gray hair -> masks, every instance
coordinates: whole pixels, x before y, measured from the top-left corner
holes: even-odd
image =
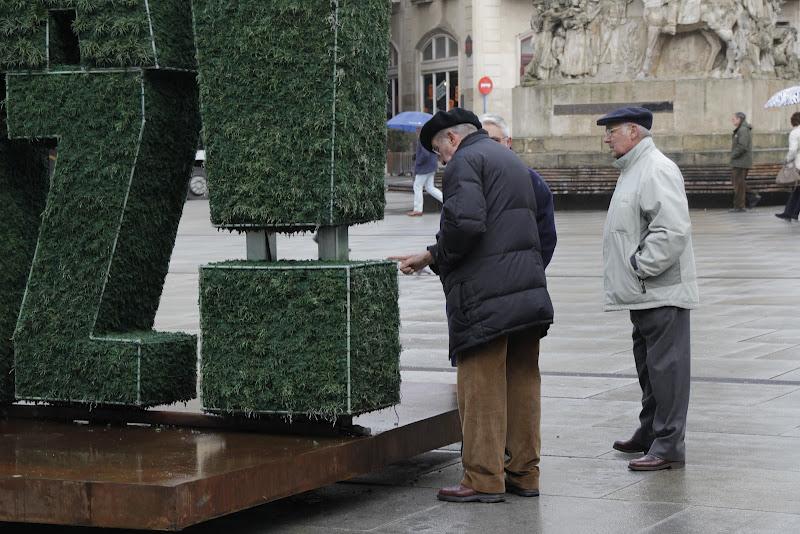
[[[638,137],[642,139],[653,136],[652,135],[651,131],[643,126],[637,123],[629,123],[638,133]]]
[[[510,130],[506,122],[500,115],[494,114],[483,114],[479,119],[482,124],[492,124],[498,127],[502,132],[504,137],[510,137]]]
[[[746,114],[743,112],[739,111],[733,114],[742,121],[745,121],[746,119]]]
[[[443,129],[436,133],[430,143],[439,145],[439,142],[448,132],[452,132],[462,137],[464,137],[469,134],[478,130],[475,125],[468,123],[462,123],[451,127]]]

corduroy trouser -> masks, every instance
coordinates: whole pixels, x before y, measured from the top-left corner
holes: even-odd
[[[539,349],[539,329],[533,329],[502,336],[458,355],[457,378],[458,401],[463,437],[462,461],[464,469],[462,485],[483,493],[504,493],[506,481],[522,489],[538,489],[541,439],[540,434],[541,403],[540,399],[541,381],[538,363]]]
[[[744,209],[746,206],[747,185],[746,180],[749,170],[746,168],[738,168],[734,167],[732,170],[732,182],[734,190],[734,208],[739,208]]]

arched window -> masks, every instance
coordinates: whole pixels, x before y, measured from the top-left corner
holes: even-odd
[[[459,105],[458,43],[450,36],[443,34],[439,34],[430,38],[422,49],[420,65],[422,92],[421,90],[421,109],[429,113],[435,113],[440,110],[446,110]]]
[[[399,113],[399,54],[397,49],[394,44],[390,42],[389,49],[389,62],[388,75],[387,98],[387,120]]]

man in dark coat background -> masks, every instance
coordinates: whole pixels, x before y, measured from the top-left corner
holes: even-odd
[[[732,145],[730,159],[730,165],[732,169],[732,183],[734,191],[734,206],[729,212],[745,212],[747,208],[754,208],[762,198],[759,194],[750,190],[746,180],[753,163],[752,142],[752,126],[747,122],[745,112],[735,112],[731,119],[734,129],[732,136]]]
[[[440,276],[446,297],[450,357],[457,366],[458,403],[463,435],[462,461],[465,473],[459,485],[439,490],[438,499],[457,502],[501,502],[506,491],[530,497],[539,495],[540,417],[540,377],[538,369],[539,341],[553,321],[553,310],[546,283],[536,223],[537,205],[527,166],[509,149],[490,139],[473,113],[457,108],[437,114],[423,126],[419,140],[446,165],[443,182],[444,203],[436,243],[420,254],[398,257],[400,270],[408,275],[429,265]]]

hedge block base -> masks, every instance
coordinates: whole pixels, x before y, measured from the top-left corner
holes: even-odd
[[[397,270],[394,262],[262,262],[230,261],[201,267],[200,275],[202,346],[202,399],[204,409],[211,411],[277,414],[286,416],[299,415],[329,419],[372,411],[399,403],[399,323]]]
[[[197,336],[182,333],[136,332],[123,335],[98,336],[74,346],[73,358],[64,359],[69,368],[63,368],[62,377],[98,377],[92,380],[72,381],[47,379],[29,359],[25,366],[18,366],[16,374],[16,397],[21,400],[62,403],[82,403],[98,405],[119,405],[147,407],[188,401],[196,397],[196,381]],[[41,361],[41,365],[47,365],[47,361]],[[64,352],[70,347],[63,347]]]

